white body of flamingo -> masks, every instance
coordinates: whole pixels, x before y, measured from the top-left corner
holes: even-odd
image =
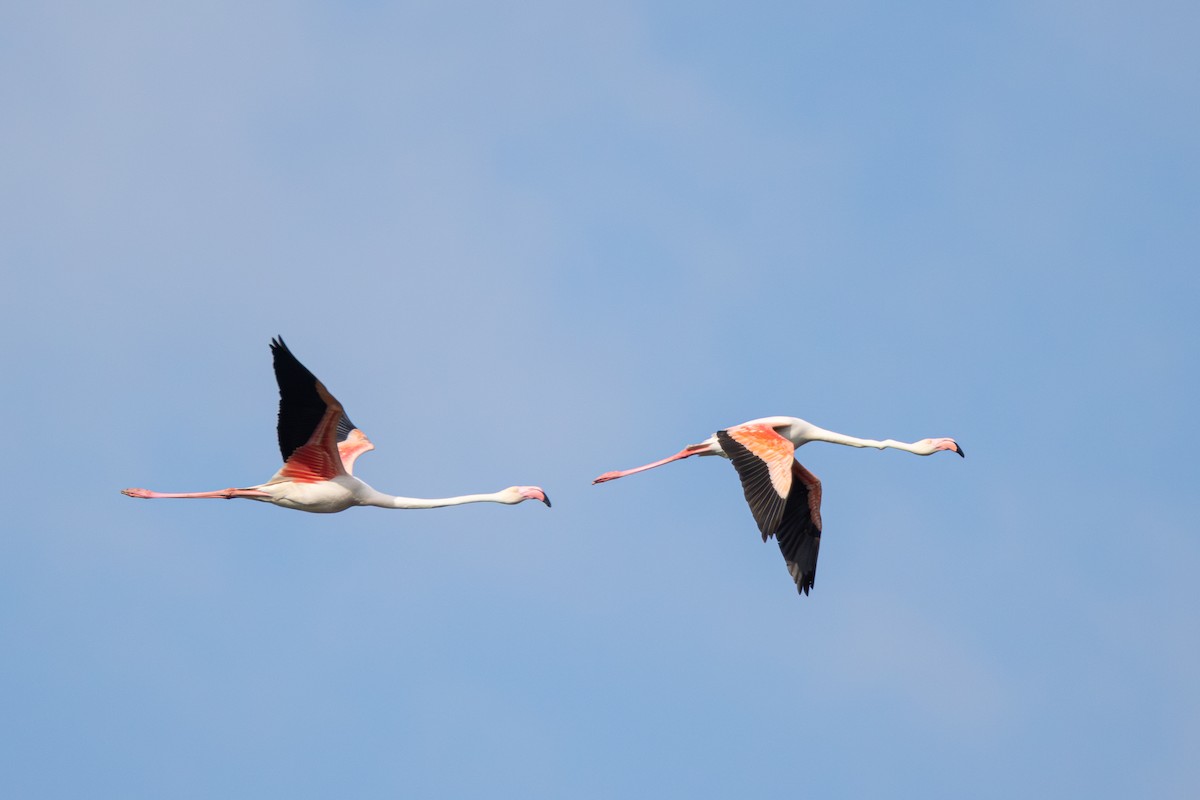
[[[809,442],[828,442],[856,447],[893,448],[920,455],[929,455],[946,449],[965,457],[958,444],[951,438],[924,439],[913,443],[858,438],[826,430],[799,418],[778,416],[757,419],[719,431],[699,444],[691,445],[673,456],[636,468],[605,473],[592,482],[602,483],[693,456],[720,456],[730,459],[740,477],[746,499],[765,542],[771,535],[776,537],[790,573],[799,591],[807,595],[813,586],[821,532],[821,482],[794,459],[794,449]]]
[[[298,361],[281,339],[271,341],[274,368],[280,393],[278,437],[284,465],[268,482],[255,486],[194,493],[161,493],[138,488],[124,489],[121,493],[134,498],[243,498],[266,502],[286,508],[318,513],[336,513],[353,506],[369,506],[400,509],[434,508],[484,502],[512,505],[534,498],[550,506],[550,502],[543,490],[535,486],[513,486],[497,492],[436,499],[413,498],[389,495],[378,491],[353,475],[355,459],[375,447],[346,415],[342,406],[313,374]]]

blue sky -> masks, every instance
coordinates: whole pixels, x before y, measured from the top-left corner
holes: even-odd
[[[1192,433],[1197,387],[1200,208],[1198,11],[1189,3],[609,3],[350,3],[46,4],[0,8],[0,226],[3,411],[13,425],[0,563],[0,790],[12,797],[796,797],[1194,797],[1200,789],[1200,639],[1194,583],[1200,565]],[[432,497],[540,483],[556,504],[311,516],[245,502],[139,503],[117,494],[123,486],[193,491],[262,482],[278,467],[268,338],[281,333],[378,445],[357,470],[381,491]],[[762,545],[729,465],[698,459],[595,488],[593,476],[665,456],[725,425],[776,413],[870,438],[957,437],[967,460],[810,445],[799,456],[825,482],[824,543],[814,594],[798,598],[774,544]]]

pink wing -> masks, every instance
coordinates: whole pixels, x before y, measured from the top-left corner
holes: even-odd
[[[271,342],[274,368],[280,392],[278,432],[280,448],[285,464],[271,481],[290,480],[303,483],[321,482],[346,473],[336,443],[353,428],[341,405],[312,373],[299,362],[280,338]]]
[[[760,530],[764,541],[777,530],[791,489],[794,445],[769,426],[760,424],[734,427],[716,434],[719,444],[731,460],[741,479],[745,496]]]
[[[820,481],[794,459],[794,445],[768,425],[749,425],[716,432],[718,441],[738,472],[746,498],[765,542],[771,535],[776,537],[788,568],[800,592],[808,594],[813,586],[821,529],[820,509],[821,487]]]

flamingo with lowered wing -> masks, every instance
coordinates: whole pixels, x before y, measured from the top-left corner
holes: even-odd
[[[932,438],[910,443],[888,440],[863,439],[825,430],[801,419],[780,416],[757,419],[719,431],[701,443],[688,446],[673,456],[632,469],[608,472],[595,479],[593,483],[603,483],[693,456],[720,456],[730,459],[741,480],[745,496],[764,541],[775,535],[798,591],[807,595],[813,586],[821,531],[821,482],[794,458],[794,449],[809,442],[820,441],[856,447],[893,448],[920,455],[949,451],[965,456],[958,444],[951,438]]]

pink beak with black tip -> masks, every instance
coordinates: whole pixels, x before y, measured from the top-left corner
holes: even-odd
[[[522,497],[526,499],[534,499],[543,502],[547,507],[551,507],[551,503],[547,495],[540,487],[532,486],[518,487],[518,489]]]

